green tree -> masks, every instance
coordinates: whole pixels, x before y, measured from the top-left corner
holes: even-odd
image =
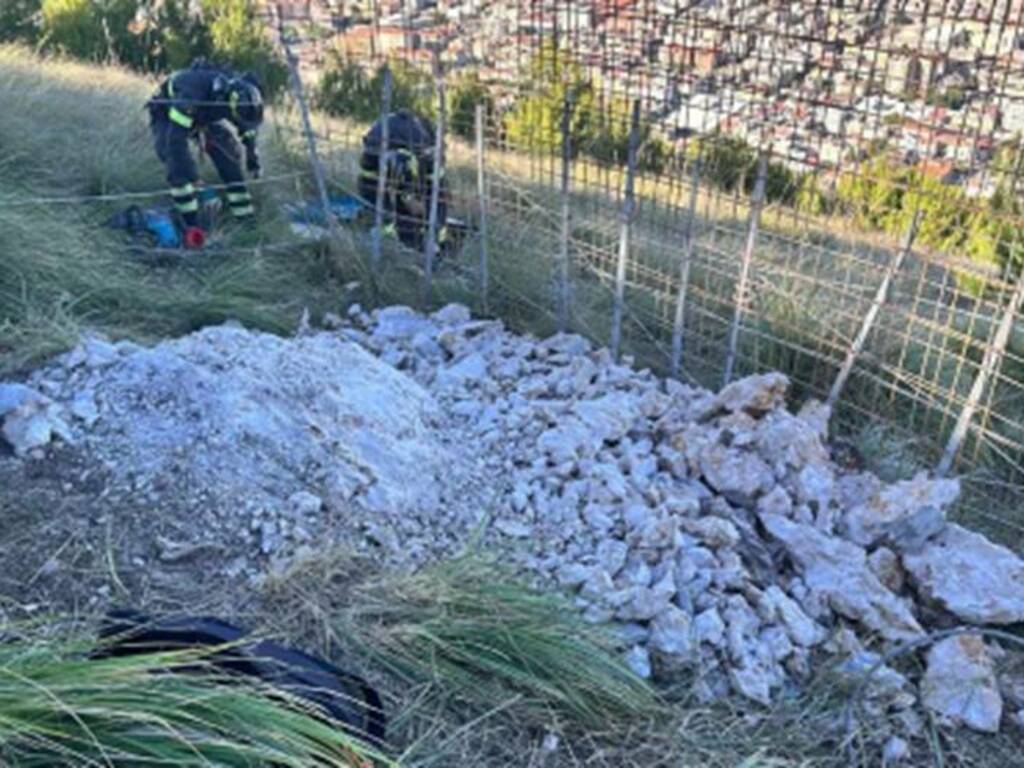
[[[517,101],[504,120],[507,137],[513,145],[520,148],[553,153],[561,152],[562,142],[562,124],[565,101],[568,96],[571,107],[569,115],[569,130],[571,145],[575,153],[593,143],[594,93],[593,85],[585,80],[579,65],[573,62],[553,43],[545,43],[529,63],[524,74],[527,95]]]
[[[476,73],[471,73],[456,80],[449,91],[448,106],[450,124],[453,132],[467,139],[473,139],[475,128],[475,113],[477,105],[483,105],[485,115],[492,113],[494,108],[494,102],[489,90],[480,80]]]
[[[107,49],[102,16],[98,9],[90,0],[43,0],[41,11],[43,41],[48,47],[74,57],[92,60],[101,59]]]
[[[42,32],[44,45],[67,55],[92,61],[111,60],[133,65],[138,63],[138,48],[136,36],[130,28],[139,10],[138,0],[43,0],[41,7]]]
[[[747,186],[747,180],[756,174],[757,157],[753,149],[741,139],[717,133],[690,144],[691,157],[700,157],[702,162],[702,177],[713,185],[727,192],[733,192],[742,185]]]
[[[335,52],[322,76],[314,96],[315,106],[332,115],[349,117],[368,123],[378,119],[380,114],[384,72],[384,64],[370,72],[357,61]],[[405,61],[396,59],[388,63],[392,76],[391,110],[406,109],[432,119],[436,118],[436,103],[432,78]]]
[[[0,9],[0,38],[21,19],[17,28],[26,36],[24,14],[32,10],[34,2],[39,8],[40,44],[45,48],[78,58],[95,61],[111,59],[130,67],[145,71],[162,72],[186,66],[194,59],[201,56],[237,69],[252,71],[259,77],[270,99],[280,92],[287,80],[287,69],[275,51],[255,0],[200,0],[198,5],[192,0],[40,0],[13,0],[14,5]]]

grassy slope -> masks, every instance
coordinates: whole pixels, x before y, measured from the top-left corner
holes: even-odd
[[[84,328],[143,339],[184,333],[206,324],[235,319],[252,326],[281,331],[294,327],[304,306],[335,305],[335,291],[324,263],[311,249],[297,246],[275,204],[278,195],[296,196],[295,181],[285,180],[259,186],[255,192],[263,213],[258,229],[216,237],[210,252],[178,269],[159,268],[128,249],[122,235],[102,226],[112,213],[134,203],[149,205],[163,202],[163,171],[152,151],[143,105],[155,84],[115,68],[98,68],[70,62],[41,62],[20,49],[0,47],[0,200],[0,374],[22,367],[70,344]],[[290,160],[272,140],[267,142],[268,165],[277,174],[288,171]],[[156,191],[154,195],[118,200],[74,199]],[[217,180],[208,162],[202,170],[210,183]],[[66,202],[31,202],[54,198],[73,198]]]

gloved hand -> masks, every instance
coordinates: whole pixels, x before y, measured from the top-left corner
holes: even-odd
[[[185,227],[183,235],[184,248],[192,250],[199,249],[204,246],[206,238],[206,232],[200,227],[195,226]]]
[[[247,149],[246,157],[247,169],[252,178],[257,179],[262,175],[262,168],[259,155],[254,147]]]

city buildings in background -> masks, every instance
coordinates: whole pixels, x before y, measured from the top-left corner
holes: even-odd
[[[450,70],[470,69],[497,90],[516,91],[532,53],[548,40],[567,52],[579,72],[618,98],[640,99],[647,119],[664,141],[680,145],[695,136],[719,131],[770,151],[775,159],[797,172],[842,170],[883,145],[903,162],[974,197],[990,197],[997,183],[990,166],[1000,147],[1014,143],[1024,134],[1024,0],[898,0],[891,2],[744,0],[597,0],[586,2],[560,0],[292,0],[280,4],[286,23],[300,32],[304,70],[314,77],[331,48],[364,62],[394,56],[427,66],[437,46]]]

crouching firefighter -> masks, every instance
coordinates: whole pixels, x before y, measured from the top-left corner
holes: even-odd
[[[201,247],[206,235],[200,226],[197,190],[198,170],[189,148],[189,140],[193,138],[211,159],[226,189],[229,209],[236,220],[250,219],[255,213],[242,168],[242,149],[228,125],[235,127],[244,147],[246,168],[254,179],[261,175],[261,165],[257,147],[257,132],[263,120],[263,98],[259,84],[251,74],[239,75],[199,60],[188,69],[171,74],[147,104],[156,153],[165,166],[171,194],[184,225],[186,247]]]
[[[388,143],[385,158],[384,219],[387,232],[394,233],[403,244],[415,250],[422,250],[426,240],[429,222],[432,179],[434,166],[435,132],[429,120],[420,117],[407,110],[399,110],[388,115]],[[363,137],[363,148],[360,161],[359,196],[372,207],[376,204],[382,136],[382,122],[380,118]],[[448,198],[447,185],[442,165],[438,197],[436,238],[439,252],[445,252],[448,241],[447,216]]]

